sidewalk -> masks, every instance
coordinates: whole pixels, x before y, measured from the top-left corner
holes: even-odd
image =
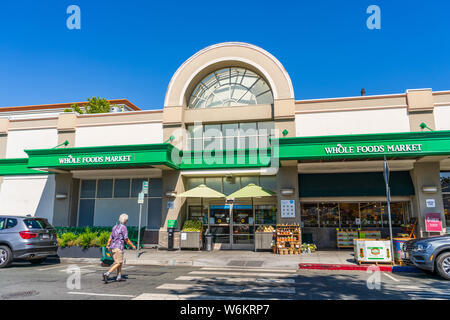
[[[142,249],[140,257],[136,259],[136,251],[125,250],[125,264],[134,265],[152,265],[175,266],[229,267],[247,267],[259,268],[290,269],[297,270],[300,263],[325,264],[336,264],[355,265],[353,258],[353,251],[349,250],[341,251],[319,251],[312,253],[304,253],[300,255],[277,255],[270,252],[260,252],[233,250],[216,250],[211,252],[203,251],[193,251],[179,250],[173,251],[150,249]]]

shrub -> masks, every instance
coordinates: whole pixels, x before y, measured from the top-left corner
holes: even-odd
[[[192,232],[201,232],[203,227],[202,224],[202,222],[197,220],[188,220],[186,221],[185,222],[182,231],[187,232],[191,231]]]
[[[77,236],[73,233],[71,232],[66,233],[62,234],[60,238],[58,238],[58,243],[60,246],[61,247],[72,246],[73,244],[73,242],[77,240]]]
[[[91,241],[91,246],[98,247],[104,247],[106,246],[110,236],[110,232],[104,231],[105,232],[101,232],[96,238]]]
[[[84,248],[87,248],[91,246],[91,244],[96,237],[97,237],[97,233],[95,232],[91,232],[89,228],[86,228],[86,232],[79,235],[78,239],[77,240],[79,241],[79,245]]]

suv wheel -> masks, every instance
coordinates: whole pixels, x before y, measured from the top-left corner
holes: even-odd
[[[10,265],[12,261],[12,253],[9,247],[5,246],[0,246],[0,268],[6,267]]]
[[[436,263],[437,267],[437,270],[440,276],[447,280],[450,280],[450,252],[445,252],[438,256]]]

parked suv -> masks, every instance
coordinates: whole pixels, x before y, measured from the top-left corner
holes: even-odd
[[[413,263],[417,267],[428,272],[432,273],[436,272],[445,279],[450,280],[450,235],[444,235],[435,237],[416,239],[408,241],[404,244],[403,249],[406,255],[406,259]]]
[[[0,268],[10,265],[13,260],[18,259],[24,259],[29,261],[34,264],[40,264],[50,255],[56,255],[57,249],[57,238],[55,229],[50,225],[46,219],[27,216],[0,216]]]

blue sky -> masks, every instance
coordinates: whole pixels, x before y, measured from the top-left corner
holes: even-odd
[[[363,86],[369,95],[378,94],[401,93],[410,88],[432,88],[436,91],[450,89],[450,1],[355,0],[339,1],[261,1],[167,1],[39,0],[3,0],[0,4],[0,106],[10,106],[85,101],[87,97],[126,98],[143,109],[162,109],[167,86],[175,70],[194,53],[211,44],[227,41],[249,42],[265,49],[279,59],[291,76],[297,100],[359,95]],[[366,9],[371,3],[381,7],[381,30],[369,30],[366,26]],[[67,6],[75,4],[81,8],[81,30],[70,30],[66,28]]]

